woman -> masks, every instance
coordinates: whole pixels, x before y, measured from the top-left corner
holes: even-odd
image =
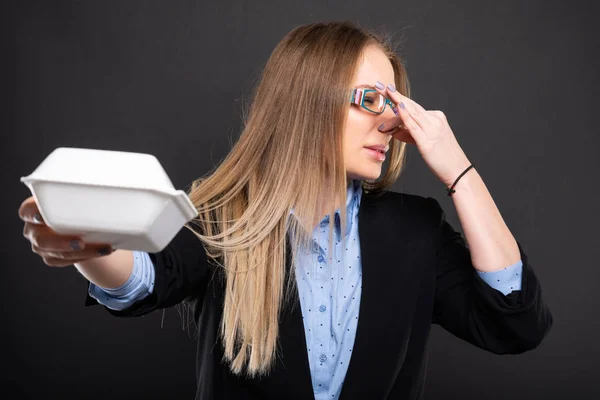
[[[406,70],[386,39],[348,22],[313,23],[293,29],[276,47],[266,65],[238,142],[216,171],[194,181],[188,193],[199,213],[159,254],[119,250],[99,258],[96,245],[67,246],[79,238],[56,236],[39,220],[31,217],[37,210],[31,198],[22,204],[20,215],[25,221],[25,235],[48,266],[74,265],[90,281],[86,305],[101,304],[114,316],[139,316],[174,305],[190,305],[198,330],[197,399],[382,399],[421,399],[426,373],[427,343],[432,322],[440,325],[458,337],[495,354],[517,354],[536,348],[551,328],[552,316],[542,299],[540,285],[520,245],[510,233],[477,171],[472,168],[441,111],[428,111],[411,99]],[[415,145],[432,172],[449,188],[469,245],[446,221],[443,210],[434,198],[388,191],[400,174],[408,143]],[[379,181],[386,156],[390,165]]]

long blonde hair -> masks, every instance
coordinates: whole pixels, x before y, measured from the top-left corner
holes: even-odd
[[[233,373],[240,375],[244,369],[249,378],[268,374],[276,359],[279,316],[287,304],[299,304],[294,289],[294,268],[286,269],[286,238],[292,238],[291,249],[308,248],[312,233],[306,226],[323,219],[321,196],[345,199],[348,185],[343,158],[343,134],[349,107],[349,92],[365,46],[374,45],[387,54],[394,71],[396,88],[409,98],[409,84],[404,64],[389,43],[391,38],[363,29],[350,21],[313,23],[295,28],[280,41],[270,56],[254,91],[240,137],[218,168],[193,182],[187,193],[200,214],[185,226],[196,234],[220,272],[225,285],[224,306],[219,335],[224,345],[224,357]],[[404,164],[405,143],[395,140],[390,141],[389,166],[379,181],[360,181],[364,193],[380,194],[387,190],[398,177]],[[345,202],[341,207],[342,233],[346,224]],[[292,251],[292,263],[296,262],[296,252]],[[328,234],[333,236],[333,223]]]

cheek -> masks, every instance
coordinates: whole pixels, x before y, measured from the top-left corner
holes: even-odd
[[[345,147],[347,153],[349,151],[354,152],[363,148],[365,138],[369,130],[372,123],[364,114],[356,110],[352,109],[349,112],[346,126],[345,137]]]
[[[356,131],[358,130],[351,128],[346,130],[345,134],[344,145],[344,149],[346,153],[355,151],[360,142],[360,131]]]

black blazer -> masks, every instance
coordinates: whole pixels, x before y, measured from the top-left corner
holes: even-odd
[[[498,354],[517,354],[536,348],[549,331],[553,321],[550,311],[543,301],[540,284],[521,245],[517,240],[523,264],[522,289],[506,296],[483,281],[475,271],[463,236],[448,224],[440,204],[433,198],[389,191],[379,197],[363,193],[358,216],[363,276],[363,283],[355,343],[340,399],[422,399],[426,374],[427,344],[432,323],[438,324],[459,338],[487,351]],[[314,399],[300,304],[284,310],[280,323],[280,356],[269,378],[249,379],[234,376],[222,361],[222,342],[217,338],[222,311],[224,289],[219,278],[211,273],[216,269],[207,259],[202,243],[184,227],[162,252],[149,254],[157,271],[153,294],[121,311],[106,309],[111,314],[122,317],[140,316],[161,308],[172,306],[191,296],[197,299],[194,315],[199,325],[196,399],[210,400],[231,399]],[[95,299],[87,295],[85,306],[98,304]]]

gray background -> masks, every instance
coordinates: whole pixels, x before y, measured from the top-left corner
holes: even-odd
[[[23,223],[16,214],[20,203],[31,194],[18,178],[29,174],[55,147],[66,146],[153,153],[158,158],[178,189],[218,164],[239,135],[241,109],[261,69],[277,42],[295,26],[315,21],[350,19],[370,28],[386,28],[401,44],[397,51],[406,58],[414,99],[427,109],[443,109],[463,149],[482,176],[511,232],[521,241],[542,284],[543,293],[554,317],[554,327],[539,349],[517,356],[499,356],[479,350],[434,325],[431,339],[426,398],[502,399],[599,398],[598,289],[598,145],[598,78],[597,71],[598,29],[592,2],[522,1],[363,1],[325,2],[279,2],[125,1],[15,1],[2,3],[4,105],[1,134],[3,239],[1,276],[3,389],[16,389],[17,398],[160,399],[177,389],[180,398],[194,398],[195,342],[184,332],[176,309],[167,310],[161,329],[162,311],[136,319],[115,319],[100,307],[84,308],[86,281],[72,268],[47,268],[22,236]],[[452,201],[411,144],[407,170],[393,189],[437,198],[441,202],[453,227],[461,229]]]

